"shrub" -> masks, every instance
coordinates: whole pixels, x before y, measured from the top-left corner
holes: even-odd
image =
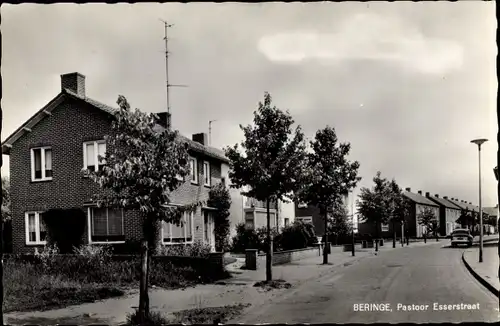
[[[83,244],[83,238],[86,222],[86,215],[80,208],[75,208],[73,209],[52,209],[43,213],[42,218],[47,230],[47,242],[51,245],[56,245],[62,254],[71,253],[74,247],[78,247]]]
[[[147,319],[145,322],[146,325],[162,325],[169,324],[169,322],[167,318],[160,312],[154,311],[150,311]],[[136,308],[134,312],[127,315],[127,321],[126,325],[135,326],[139,325],[140,323],[138,311]]]
[[[36,258],[38,262],[40,262],[45,270],[50,270],[60,252],[57,246],[55,245],[46,245],[40,253],[36,247],[35,251],[35,258]]]
[[[229,230],[230,226],[229,219],[231,203],[231,199],[229,191],[221,182],[216,185],[209,192],[209,198],[207,202],[207,205],[216,209],[217,210],[213,213],[215,228],[214,230],[215,234],[216,250],[220,252],[225,252],[228,248],[228,244]]]
[[[256,230],[256,231],[258,239],[258,249],[263,252],[267,252],[268,250],[267,237],[267,227],[261,227]],[[272,227],[271,231],[271,235],[274,239],[273,244],[273,250],[274,252],[279,251],[280,247],[279,233],[277,229]]]
[[[110,260],[112,252],[110,247],[106,245],[97,245],[87,244],[80,247],[75,247],[74,250],[75,254],[81,257],[84,263],[93,265],[96,264],[105,264]]]
[[[131,255],[140,254],[141,250],[141,241],[139,240],[131,240],[129,239],[124,242],[126,243],[115,244],[111,245],[111,248],[113,252],[113,254],[118,255],[133,254]]]
[[[244,253],[246,249],[260,249],[259,246],[260,242],[256,231],[254,229],[248,228],[245,223],[241,223],[236,226],[236,230],[237,234],[233,237],[232,242],[232,251],[236,253]]]
[[[163,256],[176,256],[199,257],[208,257],[211,251],[211,246],[208,244],[206,244],[199,240],[197,240],[191,245],[186,245],[182,244],[176,245],[171,245],[161,246],[158,251],[158,255]]]

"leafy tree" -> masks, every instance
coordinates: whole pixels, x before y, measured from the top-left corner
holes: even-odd
[[[270,202],[279,200],[283,201],[293,193],[297,188],[306,154],[304,136],[299,125],[293,132],[292,127],[294,121],[288,111],[284,112],[272,105],[272,99],[269,93],[265,93],[264,103],[260,102],[258,109],[254,113],[253,125],[240,126],[244,133],[245,140],[240,145],[245,153],[240,153],[238,144],[225,149],[226,155],[230,161],[230,171],[229,176],[232,182],[231,187],[240,189],[248,187],[250,191],[243,191],[242,194],[266,202],[267,216],[267,236],[268,244],[272,249],[272,243],[270,217]],[[266,261],[266,281],[272,281],[272,250],[267,250]]]
[[[424,238],[424,242],[426,243],[427,235],[428,232],[432,232],[434,224],[438,224],[438,222],[434,212],[435,211],[428,207],[425,207],[419,214],[417,218],[418,220],[419,225],[425,227],[424,233],[423,234]]]
[[[338,243],[339,238],[343,238],[351,234],[353,227],[351,218],[348,213],[348,211],[343,202],[337,201],[334,206],[333,210],[328,214],[328,222],[329,220],[328,229],[328,234],[332,235],[335,239],[335,244],[339,244]]]
[[[325,221],[325,247],[323,255],[323,263],[328,264],[328,212],[336,205],[338,206],[344,195],[354,188],[361,178],[357,176],[359,167],[358,161],[351,162],[347,160],[351,147],[350,143],[338,143],[338,139],[334,128],[327,126],[325,128],[317,131],[314,140],[310,142],[312,152],[307,154],[307,169],[302,181],[304,185],[300,190],[298,196],[302,202],[318,207]]]
[[[225,251],[228,247],[228,240],[230,228],[229,218],[230,212],[231,203],[231,199],[229,191],[221,182],[212,188],[209,192],[209,198],[207,202],[207,205],[216,209],[214,213],[214,227],[216,247],[216,251]]]
[[[386,223],[389,221],[393,208],[391,208],[390,203],[392,200],[392,195],[390,191],[388,179],[382,178],[380,170],[373,179],[375,186],[371,189],[364,187],[360,189],[359,200],[357,203],[358,212],[363,222],[373,223],[375,227],[375,238],[378,239],[381,225]],[[378,251],[378,240],[376,243],[376,251]]]
[[[147,318],[149,314],[148,284],[150,266],[148,252],[156,249],[159,230],[162,221],[179,224],[183,213],[187,211],[193,211],[202,203],[198,202],[182,206],[170,206],[170,194],[182,184],[184,178],[189,174],[188,155],[188,145],[180,140],[177,132],[162,128],[157,123],[159,118],[154,114],[143,113],[139,109],[131,110],[129,104],[124,96],[119,96],[117,103],[120,108],[114,115],[111,134],[105,137],[107,149],[105,157],[98,157],[104,166],[96,171],[84,171],[104,190],[93,197],[99,207],[122,208],[126,210],[138,210],[142,215],[144,257],[146,264],[145,274],[141,268],[141,289],[139,307],[140,318]]]
[[[468,208],[464,208],[466,209],[461,209],[461,212],[459,217],[456,221],[457,223],[461,225],[462,228],[466,228],[470,229],[474,232],[475,219],[474,212],[469,210]]]
[[[1,208],[2,218],[4,222],[10,220],[11,220],[12,214],[11,216],[10,197],[10,183],[8,178],[4,177],[1,178],[2,186],[2,201]]]
[[[391,217],[390,221],[393,227],[393,247],[397,246],[396,245],[396,233],[397,225],[401,224],[404,226],[410,214],[411,208],[411,204],[409,200],[404,196],[402,190],[394,179],[389,183],[390,195],[390,207],[391,211],[390,216]],[[403,243],[404,232],[401,234],[402,240]]]

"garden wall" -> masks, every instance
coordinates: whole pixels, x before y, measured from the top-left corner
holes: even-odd
[[[286,251],[277,252],[273,253],[273,258],[272,265],[279,265],[284,264],[303,259],[319,256],[321,255],[321,252],[319,246],[313,247],[301,249]],[[260,266],[265,266],[266,254],[258,254],[257,259],[257,268]]]

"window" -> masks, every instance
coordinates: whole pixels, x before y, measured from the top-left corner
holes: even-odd
[[[43,213],[39,212],[27,212],[25,215],[26,239],[26,245],[46,245],[46,237],[47,233],[42,217]]]
[[[298,203],[298,208],[307,208],[308,207],[307,203]]]
[[[103,141],[92,141],[90,142],[86,142],[83,144],[84,168],[90,171],[94,171],[99,170],[99,167],[101,167],[105,164],[104,160],[99,160],[99,156],[104,158],[106,150],[106,143]]]
[[[197,159],[195,158],[190,158],[190,167],[191,181],[193,184],[197,184],[198,182],[198,170]]]
[[[173,223],[162,222],[162,238],[164,244],[172,244],[189,243],[193,242],[193,218],[194,212],[184,212],[183,216],[178,226]]]
[[[211,178],[210,163],[206,161],[205,161],[203,165],[203,169],[204,185],[207,186],[211,186]]]
[[[31,165],[32,181],[41,181],[52,180],[52,149],[49,147],[41,147],[39,148],[35,148],[31,149]]]
[[[90,242],[121,242],[125,240],[124,232],[123,213],[122,209],[101,208],[93,207],[89,209]]]
[[[296,220],[304,223],[311,223],[311,224],[313,223],[312,216],[307,216],[303,217],[296,217]]]
[[[284,221],[284,225],[285,227],[289,226],[290,222],[289,224],[289,218],[285,218]]]
[[[382,224],[381,227],[381,231],[384,232],[388,232],[389,230],[389,224]]]
[[[226,187],[226,178],[225,177],[221,177],[221,182],[224,187]]]

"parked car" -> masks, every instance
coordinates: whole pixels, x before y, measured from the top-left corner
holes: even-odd
[[[469,229],[457,229],[452,232],[450,239],[451,239],[451,247],[455,247],[459,245],[466,245],[471,248],[473,241],[473,237]]]

